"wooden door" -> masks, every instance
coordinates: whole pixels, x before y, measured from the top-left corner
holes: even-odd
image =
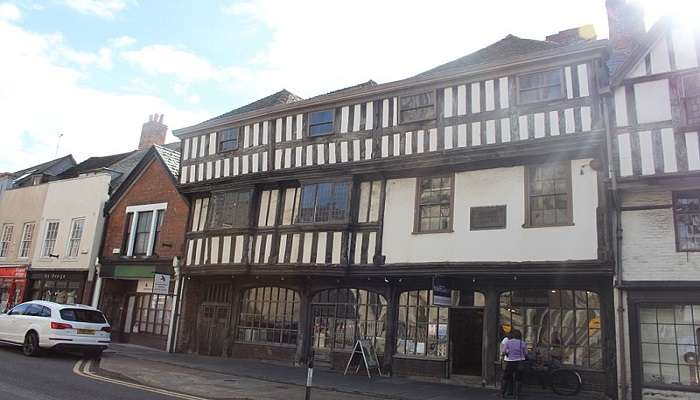
[[[222,356],[225,350],[224,343],[229,335],[230,325],[230,318],[231,308],[230,304],[214,303],[205,303],[200,306],[200,310],[198,314],[197,333],[197,342],[198,354],[203,355]]]

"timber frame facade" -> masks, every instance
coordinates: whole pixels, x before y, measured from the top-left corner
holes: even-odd
[[[567,45],[506,37],[490,49],[517,48],[519,53],[478,63],[468,57],[408,79],[379,85],[372,82],[321,96],[258,108],[246,107],[173,133],[183,141],[179,189],[192,203],[184,258],[185,294],[179,349],[213,355],[263,357],[302,363],[314,348],[317,359],[342,367],[349,356],[347,341],[370,335],[381,354],[383,369],[395,374],[422,375],[445,379],[468,374],[489,385],[497,381],[498,348],[504,329],[520,328],[539,346],[565,353],[564,360],[583,372],[588,389],[610,392],[614,387],[614,338],[610,281],[613,272],[604,177],[606,137],[603,104],[598,88],[606,81],[606,41],[583,40]],[[526,194],[543,188],[530,182],[528,169],[560,163],[566,167],[560,171],[568,181],[549,200],[563,201],[567,223],[546,223],[556,209],[537,214],[537,200]],[[436,279],[444,282],[454,292],[452,308],[433,305],[431,290]],[[469,217],[489,209],[500,222],[491,229],[469,229]],[[441,190],[451,208],[420,211],[421,190],[426,198]],[[418,214],[436,219],[437,231],[417,232]],[[422,187],[423,178],[449,176],[439,187]],[[510,311],[517,309],[540,317],[528,321]]]

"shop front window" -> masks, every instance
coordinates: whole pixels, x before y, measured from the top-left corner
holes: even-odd
[[[652,385],[692,386],[697,388],[700,384],[698,356],[698,346],[700,342],[700,305],[687,305],[645,306],[640,307],[639,312],[641,349],[644,384]]]
[[[500,295],[500,325],[503,332],[507,333],[515,329],[521,331],[530,351],[543,358],[557,360],[564,364],[593,369],[602,369],[602,347],[600,302],[598,294],[590,291],[549,289],[547,290],[526,290],[507,292]]]
[[[448,338],[449,308],[433,305],[431,289],[405,292],[400,295],[398,311],[397,353],[407,355],[426,357],[448,358]]]
[[[173,303],[173,295],[145,294],[140,294],[136,296],[134,310],[134,317],[131,329],[131,333],[142,333],[160,336],[164,336],[168,334]]]
[[[325,290],[316,294],[312,300],[313,326],[314,332],[313,341],[315,349],[337,349],[352,350],[357,339],[368,339],[372,341],[377,353],[382,354],[385,348],[385,340],[387,301],[383,296],[366,290],[343,288]]]
[[[300,304],[300,297],[298,293],[290,289],[274,287],[259,287],[245,290],[241,299],[240,312],[237,337],[239,341],[275,344],[296,345],[299,326]]]

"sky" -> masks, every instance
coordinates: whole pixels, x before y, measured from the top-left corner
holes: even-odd
[[[0,0],[0,171],[14,171],[70,153],[79,162],[89,157],[135,150],[142,125],[152,113],[164,113],[164,121],[172,130],[192,125],[285,88],[305,98],[372,79],[380,83],[402,79],[460,57],[510,35],[541,40],[550,33],[592,23],[600,39],[608,37],[605,0],[491,0],[487,1],[331,0],[188,0]],[[695,0],[639,0],[646,8],[647,26],[671,9],[696,8]],[[167,142],[176,140],[169,132]]]

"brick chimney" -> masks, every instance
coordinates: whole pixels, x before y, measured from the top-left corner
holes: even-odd
[[[597,36],[593,25],[585,25],[580,27],[569,29],[547,36],[546,41],[564,45],[568,45],[581,42],[585,42],[595,40]]]
[[[608,19],[610,48],[613,57],[620,58],[629,56],[641,41],[646,33],[643,8],[638,4],[624,0],[606,0],[606,4]]]
[[[149,116],[149,120],[143,124],[138,148],[139,150],[150,147],[150,146],[155,144],[159,145],[163,145],[165,142],[168,126],[163,124],[163,114],[153,114]]]

